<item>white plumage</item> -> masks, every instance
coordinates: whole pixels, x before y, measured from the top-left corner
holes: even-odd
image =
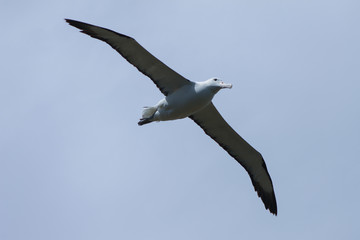
[[[138,124],[142,125],[150,123],[154,121],[163,121],[179,119],[189,117],[199,125],[204,131],[208,135],[212,138],[246,169],[250,177],[254,187],[265,206],[273,214],[277,215],[277,207],[275,195],[272,182],[265,163],[260,153],[251,146],[229,126],[216,109],[212,102],[213,97],[220,89],[227,88],[231,88],[232,84],[226,84],[216,78],[212,78],[203,82],[192,82],[178,74],[155,57],[132,38],[128,36],[100,27],[77,21],[66,19],[69,24],[79,29],[84,33],[92,37],[106,42],[123,56],[126,60],[151,79],[165,96],[165,98],[159,101],[156,105],[149,107],[144,107],[141,118]]]

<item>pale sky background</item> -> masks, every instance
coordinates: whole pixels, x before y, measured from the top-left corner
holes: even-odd
[[[0,240],[151,239],[158,240],[213,239],[359,239],[360,194],[359,190],[360,106],[360,0],[253,1],[153,1],[74,1],[16,1],[0,0],[1,37],[0,47]],[[267,212],[258,197],[245,170],[189,119],[138,126],[137,122],[143,106],[154,104],[163,97],[155,85],[106,44],[87,36],[65,23],[65,17],[102,26],[133,37],[152,53],[179,73],[193,81],[202,81],[212,77],[218,77],[234,86],[232,90],[223,90],[214,98],[214,103],[230,125],[263,155],[274,184],[278,205],[278,217]]]

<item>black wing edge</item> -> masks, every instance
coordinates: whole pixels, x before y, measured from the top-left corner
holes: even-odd
[[[277,214],[277,204],[274,190],[272,181],[267,169],[264,159],[262,157],[262,167],[266,170],[266,174],[267,174],[270,180],[272,187],[273,191],[269,193],[265,191],[262,188],[259,183],[254,180],[253,177],[245,167],[243,166],[247,172],[248,172],[255,190],[260,198],[261,198],[264,204],[265,208],[269,210],[270,212],[276,216]]]
[[[125,37],[134,41],[136,41],[135,39],[126,35],[122,34],[119,33],[109,29],[97,26],[79,21],[69,19],[65,19],[65,20],[68,24],[81,30],[80,32],[89,35],[89,36],[107,43],[114,49],[131,64],[139,70],[137,71],[139,71],[145,75],[150,78],[160,91],[166,96],[168,96],[169,92],[164,89],[166,88],[161,87],[155,80],[144,71],[139,68],[131,63],[128,58],[128,57],[125,56],[113,46],[107,42],[107,40],[99,36],[88,28],[88,26],[98,27],[111,32],[122,37]]]
[[[270,193],[267,192],[262,188],[258,182],[256,182],[248,169],[238,161],[236,162],[239,162],[241,166],[245,168],[249,175],[255,191],[256,191],[258,195],[262,200],[266,209],[268,209],[272,214],[277,215],[277,206],[275,194],[274,190]],[[216,141],[216,138],[210,135],[207,130],[201,123],[201,122],[197,120],[196,120],[192,115],[188,117],[191,119],[202,128],[204,132],[216,142],[220,146],[231,156],[235,159],[237,160],[235,155],[231,153],[226,145],[220,144]],[[267,169],[264,159],[262,157],[262,166],[265,170],[270,180],[272,186],[273,186],[272,181]]]
[[[102,38],[97,36],[93,36],[96,34],[87,27],[89,26],[101,28],[103,29],[111,32],[122,37],[124,37],[135,40],[133,38],[123,34],[121,34],[112,30],[105,28],[97,26],[79,21],[69,19],[65,19],[65,20],[68,24],[81,30],[81,32],[86,34],[92,37],[100,40],[104,41],[106,40]]]

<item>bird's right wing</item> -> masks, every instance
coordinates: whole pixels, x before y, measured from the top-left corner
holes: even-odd
[[[252,183],[258,195],[262,200],[266,208],[272,213],[276,215],[277,213],[277,207],[275,195],[272,182],[265,163],[260,153],[257,151],[232,129],[222,117],[213,104],[211,102],[208,106],[192,115],[189,117],[194,121],[203,129],[205,133],[211,137],[215,141],[244,167],[250,176]]]
[[[185,85],[190,83],[190,81],[180,75],[156,58],[144,48],[134,39],[130,37],[113,31],[108,29],[77,21],[68,19],[65,19],[69,24],[81,30],[81,32],[86,34],[92,37],[103,41],[107,43],[125,58],[130,63],[136,67],[141,72],[150,78],[165,96],[175,91]]]

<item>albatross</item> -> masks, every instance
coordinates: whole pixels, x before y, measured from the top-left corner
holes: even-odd
[[[264,203],[265,208],[269,210],[272,214],[277,215],[277,207],[273,184],[262,155],[249,144],[239,135],[232,128],[223,118],[212,103],[212,99],[219,90],[232,87],[232,84],[227,84],[217,78],[211,78],[202,82],[194,82],[185,78],[170,68],[150,53],[144,48],[133,38],[108,29],[78,21],[65,19],[70,25],[79,29],[83,33],[107,43],[113,48],[131,64],[136,67],[139,71],[150,78],[165,96],[156,105],[144,108],[138,125],[148,124],[154,122],[181,119],[188,117],[201,127],[207,135],[215,141],[231,156],[239,163],[243,166],[248,173],[255,190]]]

